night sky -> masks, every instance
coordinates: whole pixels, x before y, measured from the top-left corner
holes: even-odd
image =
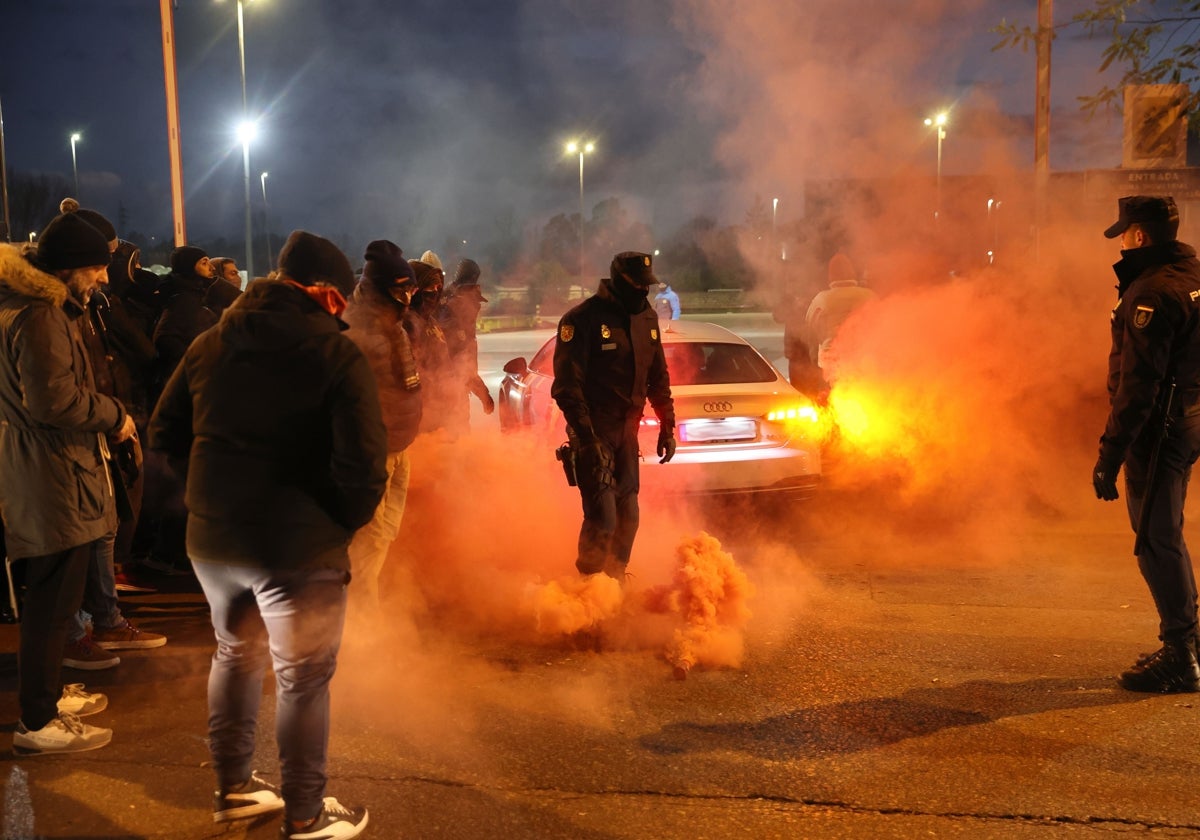
[[[805,179],[932,170],[934,141],[919,119],[948,104],[958,109],[944,149],[946,173],[1032,165],[1033,54],[1010,50],[992,54],[989,28],[1002,17],[1033,24],[1036,0],[807,0],[791,4],[767,0],[461,2],[457,0],[245,0],[248,111],[260,117],[260,133],[251,150],[251,182],[256,224],[264,208],[259,173],[267,170],[267,211],[273,232],[303,227],[352,243],[391,237],[412,254],[454,240],[483,243],[506,226],[536,232],[551,215],[578,211],[578,159],[565,156],[563,143],[575,135],[593,138],[599,149],[585,161],[586,207],[613,195],[660,236],[700,213],[730,224],[742,221],[753,196],[781,197],[780,220],[802,216]],[[72,177],[69,134],[83,132],[77,151],[81,202],[146,235],[169,236],[171,211],[159,5],[151,0],[5,0],[0,83],[9,170]],[[242,114],[235,1],[178,0],[175,17],[188,236],[241,238],[244,224],[242,154],[233,130]],[[1073,98],[1100,85],[1094,70],[1102,45],[1061,38],[1056,42],[1052,166],[1074,168],[1119,165],[1119,119],[1083,124]],[[1057,3],[1060,21],[1083,6],[1079,1]]]

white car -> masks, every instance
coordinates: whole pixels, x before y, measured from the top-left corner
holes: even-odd
[[[729,494],[782,494],[803,499],[812,496],[820,483],[821,469],[817,408],[750,344],[726,328],[710,323],[677,320],[662,322],[662,340],[675,404],[677,449],[673,460],[661,466],[655,454],[659,424],[648,404],[640,433],[642,491],[706,495]],[[556,445],[566,440],[565,423],[551,395],[555,337],[550,338],[527,364],[524,356],[507,362],[499,391],[498,410],[502,430],[532,429]]]

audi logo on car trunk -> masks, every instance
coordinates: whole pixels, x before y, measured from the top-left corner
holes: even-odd
[[[732,403],[727,401],[722,401],[718,402],[706,402],[703,406],[705,412],[710,413],[726,413],[732,411],[733,407]]]

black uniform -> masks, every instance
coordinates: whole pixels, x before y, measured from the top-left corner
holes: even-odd
[[[577,460],[577,472],[584,513],[576,565],[582,574],[604,572],[622,579],[639,523],[638,427],[648,399],[664,431],[673,434],[675,420],[668,373],[660,337],[658,319],[645,294],[619,279],[603,278],[597,293],[566,313],[559,323],[554,359],[555,379],[550,392],[564,415]]]
[[[1200,455],[1200,263],[1193,248],[1176,240],[1121,252],[1123,259],[1114,266],[1118,281],[1119,300],[1112,313],[1112,347],[1109,358],[1108,387],[1111,409],[1101,441],[1098,471],[1114,476],[1124,462],[1127,509],[1135,531],[1147,489],[1147,467],[1154,442],[1161,428],[1161,395],[1172,379],[1176,386],[1170,430],[1162,444],[1154,480],[1153,502],[1137,563],[1155,601],[1160,620],[1160,639],[1191,639],[1197,624],[1197,592],[1190,558],[1182,533],[1184,503],[1191,467]]]

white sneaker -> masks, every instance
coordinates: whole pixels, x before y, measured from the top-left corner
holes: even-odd
[[[98,749],[110,743],[112,736],[112,730],[82,723],[77,715],[66,712],[61,713],[39,730],[29,731],[21,721],[13,734],[13,746],[16,751],[33,754],[70,753]]]
[[[106,695],[99,693],[92,693],[84,691],[84,685],[80,683],[64,684],[62,697],[57,704],[57,708],[60,713],[66,712],[81,717],[98,713],[107,708],[108,702]]]
[[[368,823],[368,813],[366,808],[358,807],[352,809],[344,807],[335,797],[325,797],[323,801],[323,809],[311,823],[298,828],[290,825],[286,819],[280,831],[281,840],[349,840],[360,835],[365,829]]]

